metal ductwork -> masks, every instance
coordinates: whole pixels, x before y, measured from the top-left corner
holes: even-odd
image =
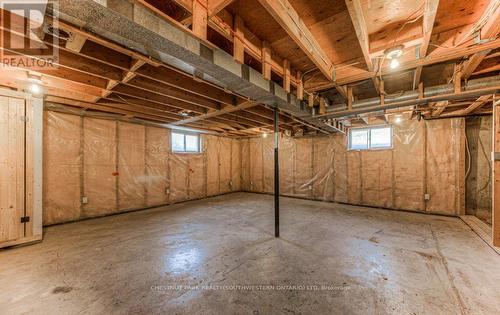
[[[327,119],[332,118],[336,118],[389,109],[428,103],[431,102],[455,99],[460,99],[478,97],[482,95],[497,93],[500,91],[500,76],[476,79],[468,81],[464,87],[461,93],[455,94],[453,85],[449,84],[436,86],[425,89],[423,98],[419,98],[419,93],[417,90],[407,91],[396,97],[392,97],[386,96],[383,107],[378,97],[361,100],[352,103],[352,110],[341,109],[329,109],[326,114],[317,118],[322,118]]]

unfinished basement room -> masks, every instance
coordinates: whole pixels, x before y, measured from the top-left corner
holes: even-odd
[[[500,315],[500,0],[0,0],[0,314],[381,314]]]

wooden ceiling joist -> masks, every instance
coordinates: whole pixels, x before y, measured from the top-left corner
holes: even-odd
[[[426,57],[431,38],[432,33],[435,20],[438,9],[439,4],[439,0],[425,0],[422,25],[423,39],[419,49],[419,58],[421,59]],[[413,88],[416,89],[421,80],[421,76],[423,68],[423,66],[418,66],[415,71],[414,78],[414,84]]]
[[[482,25],[479,33],[481,40],[490,40],[497,37],[500,32],[500,1],[496,0],[491,0],[488,6],[485,10],[480,20],[486,21],[485,25]],[[475,70],[483,60],[492,50],[485,50],[474,54],[465,62],[463,66],[462,73],[463,78],[467,79]]]
[[[210,17],[213,16],[217,14],[234,1],[235,0],[208,0],[208,13]]]
[[[490,59],[500,45],[499,1],[492,0],[480,20],[476,21],[479,11],[461,30],[471,29],[482,34],[479,41],[464,37],[468,40],[453,46],[442,37],[461,37],[458,27],[448,30],[447,36],[441,36],[446,19],[436,14],[439,4],[439,0],[423,0],[422,32],[418,41],[408,39],[421,31],[415,23],[411,28],[410,36],[405,35],[399,38],[405,45],[405,53],[397,70],[393,70],[386,64],[380,69],[369,49],[375,44],[373,34],[377,33],[377,46],[383,46],[383,37],[394,34],[394,26],[382,21],[377,21],[370,13],[386,10],[367,8],[363,0],[345,0],[346,5],[330,11],[305,5],[305,0],[256,0],[262,5],[252,8],[230,0],[171,0],[180,6],[171,11],[188,12],[193,23],[192,32],[177,22],[183,18],[173,12],[163,12],[153,6],[156,1],[137,0],[182,30],[198,37],[211,48],[218,47],[229,52],[234,45],[234,59],[255,68],[262,66],[263,77],[282,83],[285,91],[303,94],[302,73],[306,72],[311,83],[304,86],[308,93],[326,89],[336,88],[342,96],[349,94],[348,105],[353,105],[353,90],[357,100],[374,97],[371,85],[359,82],[370,79],[383,94],[384,84],[378,82],[379,76],[385,75],[386,87],[392,93],[395,89],[394,77],[411,77],[403,71],[414,70],[415,85],[421,81],[423,66],[454,61],[469,56],[460,71],[462,79],[477,74],[485,75],[498,70],[495,59]],[[53,44],[51,35],[46,35],[45,42],[60,49],[58,70],[39,70],[46,96],[84,108],[186,126],[204,128],[225,134],[242,135],[256,134],[272,127],[274,111],[266,105],[253,103],[242,97],[125,47],[60,21],[60,28],[69,33],[69,39],[60,38]],[[441,98],[421,98],[433,106],[421,106],[431,118],[482,113],[481,107],[488,103],[488,98],[469,93],[461,84],[461,79],[455,75],[455,93],[450,98],[461,99],[457,95],[468,94],[467,103],[446,102]],[[311,131],[320,129],[288,113],[280,112],[279,117],[281,131],[301,127]],[[348,21],[350,16],[356,35],[351,25],[347,22],[346,37],[341,39],[323,34],[318,28],[333,31],[335,21]],[[326,104],[339,102],[338,96],[327,91],[322,94],[321,111],[317,118],[336,116]],[[254,12],[266,13],[260,15],[270,19],[269,26],[257,27],[251,17]],[[336,45],[352,46],[352,59],[346,58]],[[1,85],[20,88],[20,84],[10,78],[0,78]],[[379,110],[393,105],[391,100],[381,94]],[[404,12],[392,21],[405,25]],[[16,32],[12,37],[20,42],[26,40]],[[346,111],[355,116],[360,111],[355,107]],[[431,37],[434,44],[441,44],[430,53]],[[337,67],[334,60],[340,60],[345,67]],[[238,12],[243,7],[253,12]],[[287,53],[287,48],[294,49],[294,53]],[[10,30],[1,29],[5,33],[13,34]],[[422,13],[422,6],[415,12]],[[278,50],[286,59],[277,55]],[[345,87],[351,85],[349,93]],[[442,1],[442,8],[448,4]],[[387,44],[394,39],[387,38]]]
[[[361,0],[346,0],[346,4],[358,39],[363,55],[366,64],[369,71],[374,71],[374,65],[371,58],[370,53],[370,49],[369,36],[366,23],[361,4]],[[380,83],[376,76],[372,78],[374,86],[378,93],[380,93],[379,87]]]
[[[259,2],[281,26],[292,39],[302,50],[326,77],[329,80],[333,80],[333,63],[321,47],[290,3],[286,0],[274,1],[276,0],[258,0]]]
[[[251,101],[247,101],[236,106],[228,106],[220,110],[215,111],[200,115],[195,117],[189,118],[175,122],[174,125],[183,125],[188,123],[202,120],[213,117],[217,117],[217,116],[232,112],[238,111],[244,109],[255,106],[258,104],[256,103]]]
[[[449,104],[449,102],[447,101],[441,101],[432,104],[431,107],[432,108],[431,117],[439,117],[447,107]]]
[[[445,49],[438,54],[431,54],[422,59],[401,62],[396,72],[387,65],[383,66],[380,70],[379,75],[387,75],[414,69],[420,66],[427,66],[444,62],[460,58],[466,55],[471,55],[482,51],[495,49],[500,47],[500,39],[495,40],[471,46],[465,46],[463,47],[459,46]],[[366,71],[356,75],[337,77],[337,84],[332,83],[333,82],[312,85],[306,83],[305,88],[311,92],[335,88],[338,83],[340,85],[350,84],[369,79],[378,75],[376,74],[378,73]]]
[[[179,108],[179,110],[185,109],[193,112],[201,114],[207,112],[206,108],[176,99],[174,99],[160,95],[128,85],[120,85],[111,90],[116,94],[128,96],[133,97],[162,105],[167,105]]]
[[[487,103],[492,101],[492,95],[485,95],[481,96],[475,101],[464,109],[458,110],[441,115],[441,117],[458,116],[465,116],[474,112],[479,109]]]

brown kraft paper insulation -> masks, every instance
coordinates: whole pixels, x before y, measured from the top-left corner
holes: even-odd
[[[145,154],[145,126],[134,124],[119,122],[119,135],[118,139],[119,147],[118,171],[119,175],[118,180],[118,191],[119,209],[123,210],[140,208],[146,206],[146,177]]]
[[[427,130],[427,192],[430,196],[430,200],[427,203],[427,211],[438,213],[452,214],[457,215],[464,213],[464,158],[465,146],[464,139],[465,131],[464,127],[465,123],[463,118],[451,119],[435,120],[426,122]]]
[[[279,149],[279,162],[280,170],[279,174],[280,180],[280,194],[288,196],[293,196],[294,188],[294,170],[295,152],[295,148],[294,139],[291,138],[284,135],[280,136]]]
[[[250,160],[249,155],[250,157],[249,145],[250,139],[242,139],[241,142],[241,189],[244,191],[251,191],[251,187],[250,182],[251,178],[250,173]]]
[[[375,150],[373,151],[361,151],[362,179],[361,177],[362,192],[361,203],[365,205],[388,208],[392,207],[392,156],[393,150]]]
[[[232,163],[231,154],[231,139],[219,137],[219,193],[221,194],[231,192],[231,161]]]
[[[219,169],[219,148],[220,150],[219,141],[219,137],[208,135],[203,138],[206,145],[207,172],[207,195],[210,196],[218,195],[220,190],[219,183],[219,176],[220,178]]]
[[[191,154],[187,155],[189,163],[189,192],[188,199],[197,199],[201,198],[206,197],[206,180],[205,173],[206,175],[205,162],[205,157],[203,153],[198,154]]]
[[[259,192],[263,192],[263,153],[262,138],[249,138],[249,156],[250,162],[249,160],[250,170],[250,191]]]
[[[213,193],[218,194],[220,185],[227,191],[231,189],[239,190],[241,185],[241,149],[239,140],[205,135],[201,135],[203,152],[196,154],[175,154],[170,151],[170,130],[162,128],[95,118],[45,111],[44,170],[44,225],[77,220],[83,218],[100,216],[135,209],[206,197],[207,187],[207,175],[212,177]],[[219,185],[219,167],[225,179],[225,184]],[[224,158],[219,156],[219,142],[223,142],[223,150]],[[236,188],[230,188],[231,181],[237,184]],[[207,161],[213,165],[209,172]],[[83,197],[87,198],[87,203],[83,203]]]
[[[362,182],[362,166],[361,151],[347,151],[346,154],[347,183],[347,203],[356,204],[362,204],[362,195],[363,191]]]
[[[80,151],[81,143],[80,139],[81,135],[81,117],[73,115],[60,114],[56,114],[52,112],[44,112],[44,125],[43,140],[44,144],[43,161],[43,171],[44,175],[43,186],[44,209],[43,214],[43,222],[47,224],[51,224],[63,221],[73,221],[79,219],[81,214],[80,210],[81,180],[80,176],[81,168],[81,156]]]
[[[263,155],[262,159],[263,163],[263,191],[266,193],[274,193],[274,135],[266,135],[268,136],[262,139],[263,151]]]
[[[333,201],[334,193],[333,175],[334,159],[335,153],[333,150],[333,137],[320,137],[312,138],[313,142],[313,198],[317,200]]]
[[[117,169],[116,165],[117,159],[117,122],[114,121],[84,117],[83,122],[83,184],[83,195],[88,198],[88,203],[83,205],[82,217],[87,217],[98,216],[110,213],[117,212]]]
[[[241,191],[241,171],[242,167],[241,162],[241,145],[239,140],[235,139],[231,139],[231,147],[232,145],[231,152],[231,191]]]
[[[189,199],[188,198],[189,176],[189,155],[181,153],[172,153],[169,160],[170,178],[170,189],[169,202],[177,202]]]
[[[393,143],[394,141],[393,162],[394,184],[394,203],[393,207],[397,209],[414,210],[425,210],[425,204],[424,197],[425,191],[425,123],[416,121],[404,121],[399,124],[393,125],[394,130]]]
[[[313,179],[312,166],[313,161],[312,160],[313,156],[312,155],[313,151],[312,140],[311,138],[299,138],[295,140],[295,180],[294,195],[298,197],[308,198],[312,198]]]
[[[347,173],[347,166],[346,143],[346,137],[340,134],[332,136],[332,142],[334,155],[333,160],[333,183],[334,201],[346,203],[348,202],[347,195],[348,190]]]
[[[238,140],[202,134],[203,153],[197,154],[173,154],[170,147],[170,131],[166,129],[103,119],[50,112],[45,112],[44,171],[44,224],[52,224],[129,210],[205,197],[238,190],[272,193],[274,169],[274,138],[270,136]],[[284,195],[313,199],[389,208],[451,214],[462,214],[464,207],[464,162],[465,152],[463,119],[445,119],[422,122],[413,120],[394,125],[394,149],[374,151],[347,151],[346,135],[340,135],[292,138],[280,135],[280,192]],[[424,194],[429,193],[429,200],[425,201]],[[87,203],[82,203],[82,197],[87,197]]]
[[[293,138],[282,135],[280,139],[280,194],[305,198],[387,208],[450,214],[459,214],[464,212],[464,158],[465,152],[463,119],[445,119],[423,122],[412,120],[393,125],[393,149],[358,151],[348,151],[346,136],[342,134],[324,136]],[[249,177],[252,184],[250,191],[270,193],[269,184],[265,174],[273,173],[273,165],[264,161],[273,159],[273,147],[267,144],[266,138],[259,137],[242,140],[242,178],[245,183]],[[425,201],[425,193],[429,194],[430,199]],[[260,184],[263,177],[265,186]]]
[[[167,191],[169,184],[168,164],[170,147],[170,133],[168,129],[152,127],[146,127],[146,178],[147,206],[161,205],[168,203],[168,195]]]

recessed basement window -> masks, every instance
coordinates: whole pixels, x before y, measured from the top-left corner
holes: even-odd
[[[201,148],[200,137],[198,134],[172,132],[172,151],[178,153],[199,153]]]
[[[384,149],[388,149],[392,148],[392,126],[375,126],[373,127],[353,128],[349,129],[349,133],[348,144],[349,150],[369,150]]]

